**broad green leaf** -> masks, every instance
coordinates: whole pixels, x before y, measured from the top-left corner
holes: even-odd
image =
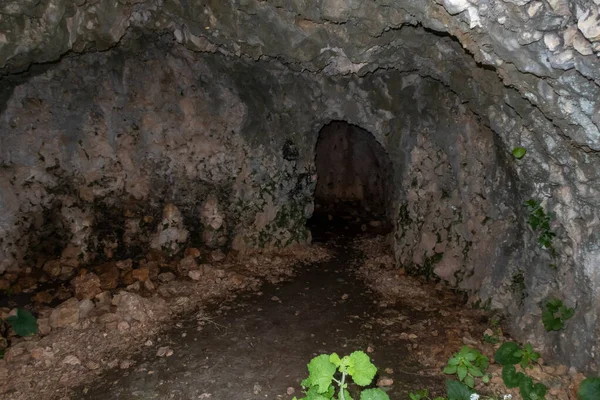
[[[460,365],[457,369],[457,373],[459,380],[463,380],[467,374],[467,367],[463,366],[465,365]]]
[[[333,399],[334,393],[334,388],[335,387],[331,386],[323,393],[319,393],[318,388],[318,386],[311,386],[309,390],[306,393],[306,400],[329,400]]]
[[[474,367],[468,369],[468,373],[474,377],[482,377],[483,375],[483,374],[478,368]]]
[[[544,399],[547,390],[545,385],[541,384],[542,383],[533,384],[533,380],[529,377],[524,377],[521,381],[519,386],[521,395],[524,400],[539,400]]]
[[[460,382],[451,380],[446,380],[446,384],[448,399],[451,400],[469,400],[473,391],[464,384]]]
[[[5,319],[8,323],[13,329],[18,336],[24,337],[34,335],[38,333],[38,329],[37,320],[30,312],[22,308],[18,308],[16,314]]]
[[[520,351],[520,347],[517,343],[513,342],[504,342],[496,352],[494,356],[495,361],[503,366],[508,365],[513,365],[519,363],[521,360],[521,356],[516,353]]]
[[[452,358],[448,361],[448,365],[453,366],[457,366],[460,362],[461,361],[457,358]]]
[[[519,387],[521,380],[526,376],[522,373],[516,371],[515,365],[507,365],[503,367],[502,376],[504,383],[507,388],[512,388]]]
[[[367,389],[362,391],[360,396],[360,400],[390,400],[389,396],[382,390],[378,388],[374,389]]]
[[[338,354],[336,353],[332,353],[329,357],[329,361],[335,365],[337,367],[339,367],[341,362],[341,360]]]
[[[565,306],[561,306],[563,307],[560,307],[561,316],[563,320],[567,320],[574,316],[575,311],[573,308],[569,308]]]
[[[486,356],[482,354],[479,354],[476,361],[475,365],[483,372],[485,372],[487,369],[489,365],[489,358]]]
[[[544,310],[542,313],[542,321],[544,326],[547,331],[556,331],[560,330],[564,327],[564,323],[561,319],[556,317],[554,313],[549,310]]]
[[[522,159],[525,155],[527,151],[525,148],[521,147],[515,147],[512,152],[512,155],[517,159]]]
[[[368,355],[361,351],[356,351],[351,354],[350,357],[354,365],[352,365],[348,368],[348,372],[352,377],[353,381],[360,386],[366,386],[370,384],[374,377],[378,369],[372,364]]]
[[[471,375],[467,375],[464,380],[464,382],[468,387],[473,388],[475,384],[474,379]]]
[[[578,400],[595,400],[600,399],[600,378],[596,377],[588,378],[583,381],[582,382],[579,387],[577,397],[578,395]]]
[[[558,310],[562,305],[562,301],[559,299],[551,299],[546,302],[546,306],[548,309],[549,310],[553,312],[553,313],[558,311]]]
[[[305,380],[311,388],[316,386],[318,394],[322,394],[328,391],[337,367],[329,361],[329,355],[323,354],[312,359],[308,365],[309,377]]]
[[[457,371],[457,366],[453,365],[449,365],[445,367],[443,371],[446,374],[455,374]]]

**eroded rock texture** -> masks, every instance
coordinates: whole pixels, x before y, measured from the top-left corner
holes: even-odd
[[[577,367],[596,371],[600,324],[599,156],[600,146],[600,5],[597,0],[518,0],[358,1],[352,0],[288,1],[86,1],[5,1],[0,9],[0,65],[3,71],[0,131],[0,221],[2,270],[20,268],[41,251],[60,257],[63,264],[73,266],[96,259],[115,257],[150,244],[175,253],[184,241],[199,241],[211,246],[281,246],[308,239],[303,220],[311,213],[315,181],[314,148],[320,128],[333,120],[343,120],[370,131],[387,152],[393,165],[394,201],[390,211],[395,222],[394,247],[398,263],[415,272],[439,278],[479,296],[506,311],[516,334]],[[557,215],[553,220],[555,258],[537,244],[537,233],[529,230],[524,200],[535,199]],[[551,296],[562,298],[578,310],[563,332],[548,334],[541,324],[539,303]],[[526,158],[516,161],[509,152],[516,145],[528,148]]]

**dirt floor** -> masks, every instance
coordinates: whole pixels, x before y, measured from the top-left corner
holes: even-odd
[[[419,376],[422,366],[409,358],[407,348],[395,341],[386,340],[386,326],[377,323],[378,319],[385,318],[387,310],[379,306],[373,293],[352,269],[352,263],[360,258],[360,253],[342,240],[329,243],[335,254],[332,259],[304,266],[293,280],[279,285],[266,284],[260,293],[247,296],[230,304],[223,304],[216,310],[193,320],[181,321],[180,326],[162,337],[161,345],[169,348],[174,353],[169,357],[157,357],[155,349],[150,348],[138,357],[136,367],[126,372],[115,370],[108,373],[95,384],[80,390],[74,398],[87,399],[265,399],[290,399],[295,395],[301,395],[300,381],[306,377],[306,364],[315,355],[334,352],[345,354],[358,349],[369,350],[375,364],[388,371],[399,384],[391,385],[389,394],[394,398],[406,398],[408,391],[418,387],[440,387],[440,378]]]
[[[497,337],[500,342],[507,339],[492,315],[471,305],[465,294],[452,292],[440,284],[407,276],[396,264],[386,243],[387,226],[379,221],[351,214],[341,218],[322,213],[314,222],[313,235],[317,244],[301,252],[291,253],[284,259],[262,256],[215,267],[222,287],[218,291],[212,282],[192,281],[159,286],[152,296],[161,295],[166,308],[174,311],[157,321],[148,318],[141,323],[119,320],[119,307],[82,327],[80,323],[41,340],[21,343],[23,351],[10,351],[8,363],[15,368],[0,388],[6,399],[58,398],[131,400],[136,399],[211,399],[215,400],[288,399],[302,397],[301,380],[307,376],[306,364],[317,354],[336,352],[341,355],[360,350],[367,352],[378,369],[378,384],[394,399],[408,399],[408,393],[428,387],[434,395],[443,395],[445,378],[442,369],[449,357],[465,344],[477,348],[491,358],[498,345],[482,341],[484,332]],[[542,361],[527,373],[549,387],[547,399],[575,399],[574,389],[583,376],[567,368]],[[503,386],[499,368],[492,363],[490,384],[476,387],[479,393],[502,395],[510,393],[515,400],[520,398],[514,389],[509,391]],[[153,307],[152,297],[144,305],[148,311]],[[206,296],[209,289],[222,294]],[[179,304],[183,298],[188,299],[183,308]],[[27,356],[19,365],[18,355]],[[51,353],[42,364],[46,350]]]

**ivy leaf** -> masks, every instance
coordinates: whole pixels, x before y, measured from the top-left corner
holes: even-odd
[[[472,393],[471,389],[464,384],[460,382],[451,380],[446,380],[446,384],[448,399],[451,400],[469,400]]]
[[[561,306],[560,308],[560,312],[563,320],[567,320],[574,316],[575,311],[573,308],[569,308],[565,306]]]
[[[522,357],[521,356],[522,353],[517,353],[521,351],[520,347],[517,343],[513,342],[504,342],[496,352],[494,356],[495,361],[503,366],[516,364],[520,362]]]
[[[593,378],[588,378],[583,381],[580,385],[578,391],[578,400],[591,400],[600,399],[600,378],[595,377]]]
[[[329,388],[334,375],[336,371],[336,366],[329,361],[329,355],[323,354],[312,359],[308,365],[309,376],[303,383],[303,385],[308,384],[305,386],[316,387],[317,393],[320,394],[326,393]]]
[[[525,148],[521,147],[515,147],[512,152],[512,155],[517,159],[522,159],[525,155],[527,151]]]
[[[563,304],[561,300],[559,299],[551,299],[547,301],[546,304],[547,309],[553,313],[557,312],[559,309]]]
[[[556,331],[561,330],[564,326],[564,322],[560,318],[556,318],[553,312],[547,309],[542,312],[542,321],[544,326],[547,331]]]
[[[368,355],[361,351],[356,351],[351,354],[350,358],[353,363],[348,369],[348,373],[352,376],[353,380],[357,385],[362,386],[366,386],[370,384],[374,377],[378,369],[372,364]]]
[[[10,325],[18,336],[24,337],[34,335],[38,333],[38,329],[37,320],[30,312],[22,308],[18,308],[16,314],[5,319]]]
[[[512,388],[519,387],[521,380],[526,376],[520,372],[517,373],[516,369],[514,365],[508,365],[503,367],[502,374],[503,381],[507,388]]]
[[[390,400],[389,396],[382,390],[378,388],[376,389],[367,389],[361,392],[360,399],[361,400]]]
[[[544,399],[547,390],[546,386],[540,383],[534,384],[533,385],[533,381],[530,377],[526,377],[522,379],[521,378],[521,382],[519,386],[521,395],[524,400],[540,400]]]

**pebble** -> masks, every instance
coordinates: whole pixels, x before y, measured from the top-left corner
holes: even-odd
[[[64,364],[73,365],[80,365],[81,363],[81,362],[76,356],[72,355],[67,355],[63,361]]]
[[[170,357],[172,354],[173,356],[174,351],[168,347],[164,346],[163,347],[159,347],[156,354],[159,357]]]

